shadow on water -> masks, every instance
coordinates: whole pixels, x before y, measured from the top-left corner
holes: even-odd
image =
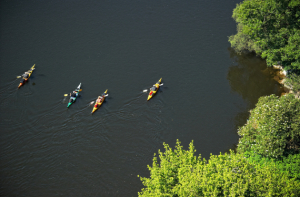
[[[250,53],[238,54],[231,48],[228,49],[230,57],[234,62],[232,66],[230,66],[227,74],[227,78],[231,87],[231,91],[235,93],[239,94],[246,103],[246,107],[242,107],[238,106],[240,108],[240,112],[235,116],[234,120],[235,128],[237,129],[245,124],[249,116],[249,110],[254,108],[259,98],[263,96],[267,96],[273,94],[280,96],[283,91],[283,87],[279,83],[274,80],[274,69],[267,67],[265,60],[255,55],[255,53]]]

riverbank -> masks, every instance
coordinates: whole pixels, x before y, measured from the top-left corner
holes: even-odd
[[[273,65],[272,70],[270,70],[270,74],[274,75],[274,77],[273,79],[283,86],[283,91],[281,95],[282,96],[288,94],[294,94],[296,99],[297,98],[300,99],[300,91],[296,91],[292,89],[294,88],[290,86],[286,83],[287,73],[288,72],[284,70],[282,66],[278,65]]]

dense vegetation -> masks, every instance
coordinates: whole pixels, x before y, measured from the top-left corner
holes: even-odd
[[[150,173],[150,178],[140,177],[145,187],[139,194],[139,196],[233,196],[300,196],[300,165],[298,165],[300,161],[300,155],[291,155],[288,157],[284,157],[279,160],[269,159],[253,153],[249,152],[243,154],[230,152],[230,154],[211,155],[209,160],[202,159],[201,156],[195,157],[195,149],[192,142],[190,143],[189,150],[183,150],[178,140],[177,145],[174,151],[166,144],[164,144],[165,152],[159,152],[159,157],[160,163],[154,156],[152,167],[148,166]]]
[[[300,156],[299,152],[300,144],[300,99],[296,99],[294,95],[289,94],[279,98],[273,95],[260,98],[255,108],[250,113],[249,121],[237,131],[241,137],[237,149],[237,154],[231,151],[230,154],[221,155],[212,155],[207,161],[199,156],[195,156],[195,148],[191,142],[188,150],[183,150],[178,140],[174,151],[166,144],[164,144],[165,152],[159,151],[159,160],[154,156],[153,162],[152,166],[148,166],[150,173],[150,178],[140,177],[145,187],[139,194],[139,196],[300,196]]]
[[[159,159],[154,156],[152,167],[148,166],[150,173],[150,178],[142,177],[140,179],[145,187],[139,192],[139,196],[245,196],[300,196],[300,156],[299,152],[300,142],[300,99],[296,99],[294,95],[290,94],[279,98],[273,95],[260,98],[255,108],[251,110],[249,119],[245,125],[239,129],[238,133],[241,136],[236,153],[232,151],[228,154],[213,155],[207,160],[195,155],[196,150],[191,141],[189,150],[184,150],[178,141],[175,149],[173,150],[166,144],[164,144],[165,152],[158,151]]]
[[[293,73],[289,75],[288,78],[286,78],[285,84],[289,87],[295,92],[300,92],[300,75],[295,75],[297,74]]]
[[[268,66],[277,65],[279,61],[284,66],[286,70],[293,69],[300,69],[300,0],[245,0],[236,7],[233,12],[233,17],[237,23],[237,34],[229,37],[230,44],[237,52],[241,52],[245,50],[254,51],[267,61]]]
[[[174,151],[166,144],[164,144],[165,152],[158,151],[159,159],[154,156],[153,162],[152,166],[148,166],[150,173],[150,178],[142,177],[140,178],[145,187],[139,194],[139,196],[300,196],[300,156],[299,152],[300,144],[300,99],[296,99],[294,95],[290,94],[279,98],[273,95],[260,98],[255,108],[251,110],[249,119],[245,125],[239,129],[238,133],[241,136],[236,153],[213,155],[207,160],[195,155],[196,150],[191,141],[189,150],[183,150],[178,140]]]
[[[272,157],[276,158],[298,151],[300,146],[300,99],[296,99],[294,95],[288,94],[287,96],[283,96],[279,98],[273,95],[260,98],[254,109],[250,111],[250,116],[248,121],[245,126],[241,127],[238,132],[241,137],[238,146],[238,151],[240,152],[253,151],[258,154],[268,157]]]

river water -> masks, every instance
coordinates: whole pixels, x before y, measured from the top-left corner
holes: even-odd
[[[262,72],[266,67],[265,62],[253,54],[239,55],[233,52],[228,41],[228,36],[236,33],[236,25],[231,16],[234,8],[240,0],[224,1],[220,0],[162,1],[137,0],[129,1],[112,0],[66,1],[13,1],[1,1],[0,12],[0,63],[1,67],[0,90],[0,125],[1,131],[0,156],[1,196],[136,196],[143,186],[137,175],[150,177],[147,165],[152,163],[153,154],[163,149],[163,141],[174,147],[177,138],[186,149],[192,139],[199,155],[208,158],[210,154],[219,154],[235,147],[238,141],[237,128],[245,123],[249,114],[260,96],[272,94],[280,95],[280,88],[271,77]],[[92,107],[88,104],[107,89],[109,95],[100,109],[91,115]],[[16,77],[31,67],[35,63],[36,69],[27,84],[17,90],[19,81]],[[67,110],[67,99],[63,96],[75,89],[81,81],[82,91],[76,102]],[[150,87],[162,77],[163,85],[153,98],[147,102],[147,94],[141,91]]]

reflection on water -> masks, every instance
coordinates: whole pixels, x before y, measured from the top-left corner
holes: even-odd
[[[228,49],[230,56],[230,58],[233,59],[233,65],[229,69],[227,76],[232,91],[239,94],[247,104],[247,107],[241,110],[236,116],[234,120],[236,129],[244,125],[249,116],[249,110],[254,108],[260,97],[269,95],[274,94],[280,96],[283,91],[283,87],[279,83],[274,80],[275,70],[271,68],[267,68],[266,61],[258,57],[253,53],[248,53],[239,55],[231,48]]]

